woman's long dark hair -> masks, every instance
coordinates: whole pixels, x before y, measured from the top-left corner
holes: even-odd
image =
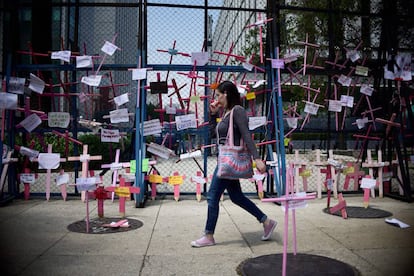
[[[222,81],[217,88],[220,92],[227,95],[226,97],[227,101],[227,109],[230,110],[236,105],[240,105],[241,103],[240,95],[237,88],[235,84],[234,84],[230,81]]]

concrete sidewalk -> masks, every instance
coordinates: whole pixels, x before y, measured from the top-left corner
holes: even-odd
[[[204,227],[207,209],[206,201],[197,202],[194,196],[182,196],[179,202],[174,201],[172,195],[165,198],[147,202],[144,208],[135,208],[133,202],[127,202],[126,217],[143,222],[143,226],[137,229],[120,233],[102,234],[91,234],[72,232],[67,229],[68,225],[85,218],[86,211],[85,204],[78,199],[72,198],[67,201],[53,198],[48,202],[43,199],[15,200],[9,204],[0,208],[0,258],[2,275],[215,275],[237,275],[237,267],[246,259],[264,255],[281,253],[283,249],[284,214],[279,205],[271,203],[264,203],[255,197],[251,197],[267,215],[278,220],[278,224],[271,241],[261,242],[262,227],[254,218],[235,205],[226,197],[222,203],[215,238],[218,245],[205,248],[191,248],[190,241],[199,238]],[[298,253],[304,253],[324,256],[344,262],[352,266],[365,276],[392,275],[414,275],[414,204],[387,198],[371,199],[371,207],[391,212],[394,217],[410,225],[410,228],[402,229],[385,223],[384,218],[370,219],[350,218],[346,220],[323,212],[326,205],[326,199],[309,201],[308,207],[296,211]],[[108,199],[105,203],[105,217],[119,217],[117,200],[113,203]],[[348,206],[362,206],[362,195],[354,195],[345,197]],[[96,201],[90,201],[90,218],[97,218]],[[292,252],[291,228],[289,231],[289,252]]]

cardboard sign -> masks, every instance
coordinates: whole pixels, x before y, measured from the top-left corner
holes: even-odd
[[[150,93],[153,94],[167,94],[168,92],[168,86],[166,81],[162,81],[158,82],[150,82]]]

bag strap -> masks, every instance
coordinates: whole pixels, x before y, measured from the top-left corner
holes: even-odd
[[[233,117],[233,113],[234,107],[233,107],[229,115],[230,116],[229,121],[229,126],[226,139],[227,140],[226,143],[230,146],[234,146],[234,138]]]

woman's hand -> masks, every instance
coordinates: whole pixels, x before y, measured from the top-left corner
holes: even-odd
[[[255,159],[256,167],[259,172],[262,173],[266,172],[266,165],[262,159]]]
[[[210,110],[211,114],[215,114],[219,111],[220,107],[220,105],[218,101],[216,100],[215,100],[211,102],[210,105]]]

